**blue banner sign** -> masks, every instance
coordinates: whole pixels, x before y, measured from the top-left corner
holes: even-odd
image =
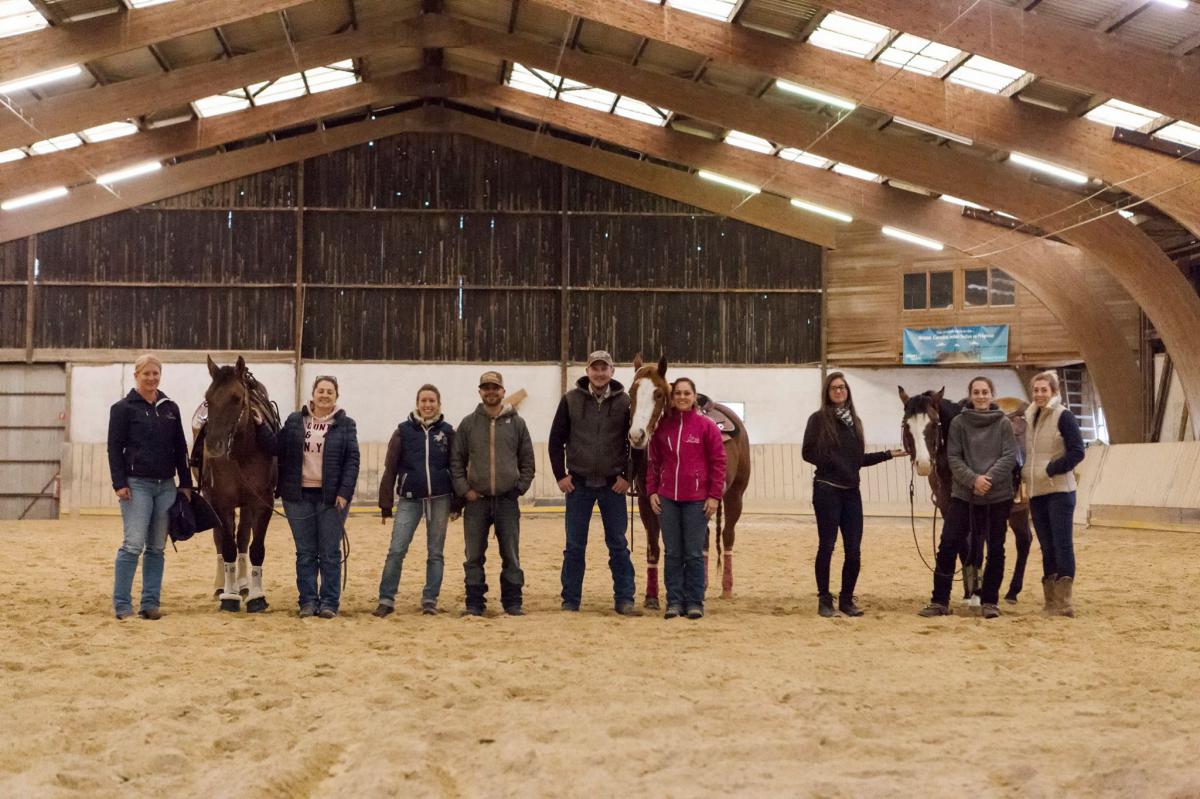
[[[930,365],[968,363],[1005,363],[1008,359],[1009,325],[979,325],[916,329],[905,328],[903,338],[903,365]]]

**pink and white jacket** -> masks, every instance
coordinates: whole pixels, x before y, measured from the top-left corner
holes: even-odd
[[[720,500],[725,489],[726,455],[720,431],[714,422],[699,412],[694,410],[685,412],[672,411],[660,421],[649,445],[646,490],[648,495],[657,494],[678,502],[700,501],[710,497]]]

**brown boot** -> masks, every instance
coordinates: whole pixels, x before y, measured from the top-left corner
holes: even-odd
[[[1055,582],[1055,597],[1057,601],[1057,605],[1056,610],[1058,615],[1074,618],[1074,611],[1072,602],[1073,582],[1073,577],[1060,577]]]
[[[1056,573],[1043,577],[1042,583],[1044,594],[1044,602],[1043,613],[1046,615],[1054,615],[1057,611],[1057,599],[1055,589],[1057,577]]]

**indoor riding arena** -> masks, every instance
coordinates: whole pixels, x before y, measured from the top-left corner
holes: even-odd
[[[6,582],[0,624],[0,797],[1200,797],[1200,617],[1193,602],[1200,528],[1200,0],[8,0],[0,3],[0,536]]]

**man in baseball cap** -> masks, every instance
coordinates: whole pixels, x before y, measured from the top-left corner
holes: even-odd
[[[479,387],[482,388],[489,385],[494,385],[504,389],[503,377],[499,371],[490,370],[482,373],[479,380]]]
[[[586,373],[560,401],[549,436],[549,459],[560,490],[565,493],[566,512],[565,517],[566,543],[561,574],[563,611],[576,611],[580,609],[589,526],[594,507],[599,504],[613,582],[614,608],[618,614],[629,616],[641,615],[634,603],[634,572],[626,536],[625,495],[629,487],[629,452],[630,398],[620,383],[612,379],[614,363],[610,352],[598,350],[588,355]]]

